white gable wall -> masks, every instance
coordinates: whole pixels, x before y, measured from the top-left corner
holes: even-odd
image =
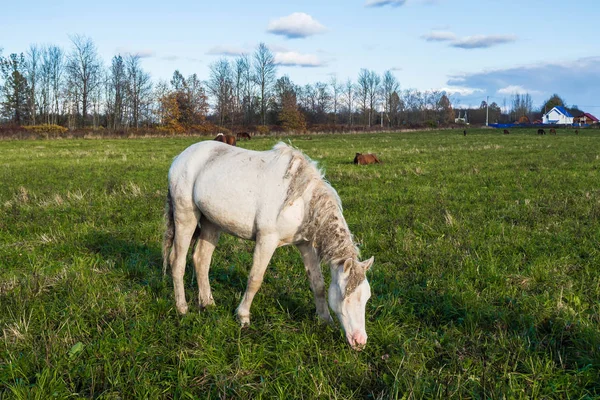
[[[572,124],[573,122],[573,117],[568,117],[564,115],[554,108],[551,110],[543,116],[542,121],[545,124]]]

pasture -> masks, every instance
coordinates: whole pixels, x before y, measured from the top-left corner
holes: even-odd
[[[509,136],[497,130],[469,130],[467,136],[460,130],[386,134],[338,135],[284,138],[320,163],[343,202],[344,214],[365,259],[374,255],[375,263],[368,275],[373,295],[367,306],[367,347],[360,353],[348,347],[339,326],[320,325],[300,256],[294,248],[278,248],[252,306],[252,326],[240,329],[234,314],[245,288],[254,243],[223,235],[214,254],[210,277],[216,307],[199,313],[190,259],[184,281],[191,310],[184,317],[176,314],[171,277],[162,278],[161,244],[167,172],[173,157],[199,138],[108,140],[0,141],[0,398],[339,398],[595,398],[600,396],[600,137],[599,131],[559,132],[557,136],[538,136],[534,130],[512,130]],[[352,164],[356,152],[375,152],[384,164],[361,166]],[[275,138],[254,138],[237,145],[258,150],[272,148]]]

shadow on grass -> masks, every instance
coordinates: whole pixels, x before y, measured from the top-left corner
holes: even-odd
[[[124,271],[130,281],[135,284],[149,285],[156,296],[165,296],[165,290],[172,291],[170,270],[167,270],[167,277],[163,280],[162,269],[162,251],[159,245],[148,245],[134,241],[128,240],[103,232],[97,232],[87,236],[84,241],[84,246],[90,251],[99,255],[116,269]],[[210,269],[209,278],[213,294],[223,299],[227,297],[233,310],[236,306],[236,294],[246,291],[248,268],[227,258],[223,262],[217,263],[214,256]],[[291,292],[283,283],[270,276],[268,270],[265,279],[261,292],[266,296],[272,296],[277,305],[295,320],[313,319],[315,312],[314,303],[307,307],[306,303],[300,299],[301,296]],[[196,293],[197,288],[190,250],[187,260],[184,281],[186,289],[190,289]],[[193,302],[198,301],[194,294]],[[227,246],[222,245],[221,249]]]

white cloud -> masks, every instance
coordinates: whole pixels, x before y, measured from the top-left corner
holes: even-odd
[[[152,50],[148,49],[134,50],[124,47],[119,47],[115,50],[117,54],[128,55],[136,55],[141,58],[147,58],[154,57],[156,53]]]
[[[283,66],[289,66],[312,67],[319,67],[325,65],[316,55],[310,54],[302,54],[297,52],[291,51],[286,52],[276,52],[274,55],[275,64]]]
[[[398,7],[404,5],[406,2],[406,0],[367,0],[365,4],[366,7],[381,7],[389,5],[393,7]]]
[[[366,0],[365,7],[382,7],[386,6],[397,7],[403,6],[405,4],[421,4],[430,5],[437,4],[442,0]]]
[[[565,99],[581,106],[597,104],[598,94],[600,90],[600,56],[557,62],[543,62],[500,69],[489,70],[451,75],[446,84],[450,86],[474,87],[483,88],[485,93],[502,95],[509,97],[516,92],[531,94],[535,104],[542,104],[551,93],[557,93]]]
[[[249,51],[237,46],[217,45],[208,50],[206,54],[211,55],[234,56],[238,56],[243,55],[249,53]]]
[[[267,31],[271,33],[284,36],[290,39],[299,38],[303,38],[324,32],[328,29],[311,16],[305,13],[300,12],[296,12],[287,16],[271,21],[268,26]]]
[[[503,35],[475,35],[463,37],[459,37],[452,31],[445,29],[433,29],[428,33],[421,35],[421,38],[427,41],[434,42],[450,42],[449,46],[457,48],[468,49],[476,49],[487,48],[498,45],[513,42],[517,40],[517,36],[509,34]]]
[[[497,90],[498,95],[499,94],[509,95],[516,94],[537,94],[542,93],[536,90],[527,89],[520,85],[510,85],[503,88]]]
[[[449,95],[453,95],[468,96],[477,93],[483,92],[483,90],[478,88],[463,87],[455,86],[447,86],[449,87],[444,87],[438,90],[446,92]]]
[[[191,62],[197,63],[202,62],[202,60],[197,58],[191,57],[185,57],[173,55],[167,55],[169,56],[164,56],[160,57],[161,60],[170,61],[176,61],[185,60]]]
[[[458,39],[452,42],[450,46],[454,47],[466,49],[471,49],[488,48],[496,45],[508,43],[516,41],[517,37],[514,35],[475,35]]]
[[[421,36],[421,38],[425,39],[427,41],[452,41],[456,39],[456,35],[453,32],[445,30],[433,30],[428,33]]]

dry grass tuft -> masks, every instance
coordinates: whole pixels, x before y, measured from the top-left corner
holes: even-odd
[[[28,191],[24,186],[20,186],[19,189],[19,191],[17,195],[17,200],[22,203],[28,203],[30,200],[29,192]]]
[[[445,216],[444,216],[446,224],[449,226],[455,226],[456,222],[454,218],[447,209],[445,212]]]

